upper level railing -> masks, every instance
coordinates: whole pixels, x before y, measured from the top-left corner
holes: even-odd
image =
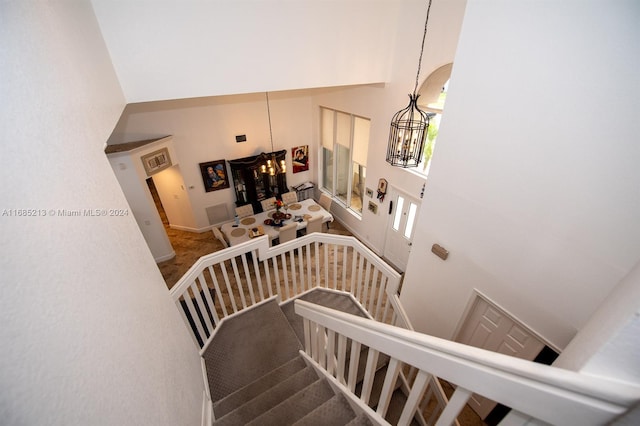
[[[408,327],[409,322],[397,299],[400,275],[363,244],[353,237],[321,233],[314,233],[270,248],[266,236],[201,257],[174,286],[170,292],[186,324],[189,324],[195,344],[203,351],[218,325],[224,319],[269,298],[277,296],[282,303],[316,287],[349,292],[376,321]]]
[[[548,366],[426,335],[358,317],[303,301],[298,299],[295,303],[295,312],[304,318],[305,353],[346,392],[354,393],[351,377],[345,377],[345,372],[358,370],[358,357],[346,355],[347,347],[362,349],[368,347],[364,383],[359,397],[365,410],[375,377],[375,365],[380,354],[388,355],[390,359],[376,412],[369,414],[381,424],[385,424],[384,418],[398,375],[402,368],[413,367],[418,371],[406,401],[398,425],[409,424],[432,377],[442,378],[457,388],[437,420],[436,425],[450,425],[473,393],[484,396],[541,421],[556,425],[600,425],[608,423],[640,400],[640,387]]]

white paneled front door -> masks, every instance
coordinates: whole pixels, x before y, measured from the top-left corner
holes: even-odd
[[[418,215],[419,207],[419,201],[391,187],[388,194],[389,200],[389,214],[384,249],[384,258],[391,263],[397,268],[404,272],[408,261],[409,254],[411,250],[415,222]]]

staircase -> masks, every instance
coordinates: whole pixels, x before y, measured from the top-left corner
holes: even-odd
[[[314,369],[306,364],[299,356],[214,404],[214,414],[219,418],[213,424],[226,426],[237,425],[367,425],[372,424],[364,414],[357,415],[348,403],[345,397],[334,391],[325,379],[319,378]]]
[[[265,236],[201,257],[169,292],[200,353],[203,370],[203,425],[218,424],[306,424],[339,425],[343,424],[454,425],[466,402],[475,394],[489,398],[513,409],[507,424],[514,426],[539,421],[551,424],[606,425],[640,401],[640,388],[634,385],[538,364],[464,345],[415,332],[399,300],[398,293],[401,276],[355,238],[321,233],[315,233],[272,247]],[[443,390],[439,379],[449,382],[455,389],[448,398]]]
[[[373,425],[367,415],[358,408],[354,409],[347,398],[299,355],[304,337],[302,319],[293,312],[293,302],[286,303],[280,308],[274,299],[245,312],[222,325],[204,354],[210,389],[223,389],[212,393],[215,425]],[[300,297],[304,300],[364,318],[367,316],[349,296],[320,289],[316,289]],[[378,363],[378,374],[385,375],[387,358],[382,357]],[[361,388],[365,362],[359,362],[358,381]],[[398,411],[390,410],[386,419],[392,423],[399,417]],[[376,395],[370,399],[370,406],[374,409],[378,401]],[[363,349],[360,356],[365,360],[367,353]],[[405,396],[398,392],[397,399]],[[243,352],[231,355],[238,350]]]

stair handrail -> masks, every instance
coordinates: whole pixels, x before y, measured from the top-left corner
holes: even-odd
[[[269,248],[268,238],[266,235],[240,244],[199,257],[194,263],[185,273],[171,288],[169,292],[175,302],[189,289],[189,287],[199,276],[205,268],[219,262],[229,260],[243,254],[249,253],[255,250],[263,250]]]
[[[447,418],[446,424],[455,418],[472,393],[477,393],[533,417],[552,424],[574,424],[589,425],[604,424],[623,413],[636,402],[640,401],[640,388],[630,384],[540,364],[431,336],[348,314],[300,300],[295,300],[295,312],[303,317],[305,324],[305,342],[317,341],[317,336],[306,336],[323,328],[385,354],[400,362],[417,368],[423,375],[425,381],[432,375],[443,379],[455,385],[457,389],[441,418]],[[308,356],[317,356],[310,347],[304,347]]]
[[[385,262],[370,249],[354,237],[322,233],[312,233],[273,247],[269,247],[269,241],[267,235],[205,255],[199,258],[176,283],[170,290],[170,293],[176,301],[198,277],[201,272],[207,267],[222,260],[227,260],[257,250],[261,261],[293,250],[305,245],[310,241],[315,242],[342,245],[357,248],[359,252],[363,254],[373,263],[388,275],[393,278],[392,285],[389,289],[392,293],[397,293],[400,280],[400,274]]]
[[[395,284],[399,285],[401,275],[368,247],[356,238],[352,236],[324,233],[311,233],[272,247],[262,246],[260,250],[260,255],[261,259],[282,254],[311,242],[334,244],[357,248],[360,253],[366,256],[368,260],[375,264],[388,275],[394,277]]]
[[[312,233],[270,248],[268,236],[258,237],[237,245],[200,257],[169,291],[197,347],[204,351],[222,320],[275,296],[282,303],[314,288],[320,287],[332,290],[345,290],[345,276],[343,268],[342,277],[337,277],[337,263],[316,265],[315,274],[308,275],[302,264],[309,259],[301,259],[298,253],[308,253],[308,249],[328,251],[330,247],[333,253],[340,251],[345,259],[349,256],[357,255],[358,263],[353,258],[351,264],[352,270],[348,285],[358,287],[347,290],[375,320],[409,324],[406,313],[395,311],[400,302],[389,298],[397,298],[401,276],[363,243],[351,236],[322,233]],[[267,271],[276,272],[274,266],[280,262],[280,266],[289,261],[289,267],[296,268],[301,274],[273,275]],[[264,277],[252,275],[253,282],[243,289],[239,278],[259,269],[266,273]],[[224,277],[217,281],[212,277],[214,268],[223,269]],[[228,301],[233,305],[227,309],[219,302],[230,295],[234,295]],[[374,296],[372,284],[378,286]],[[388,299],[389,303],[380,303]]]

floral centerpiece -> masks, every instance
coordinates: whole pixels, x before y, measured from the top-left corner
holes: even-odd
[[[275,209],[276,207],[276,212],[274,212],[272,216],[274,221],[278,224],[280,224],[286,219],[290,218],[290,215],[287,214],[282,212],[281,211],[282,208],[287,209],[287,205],[282,201],[277,199],[274,203]]]

